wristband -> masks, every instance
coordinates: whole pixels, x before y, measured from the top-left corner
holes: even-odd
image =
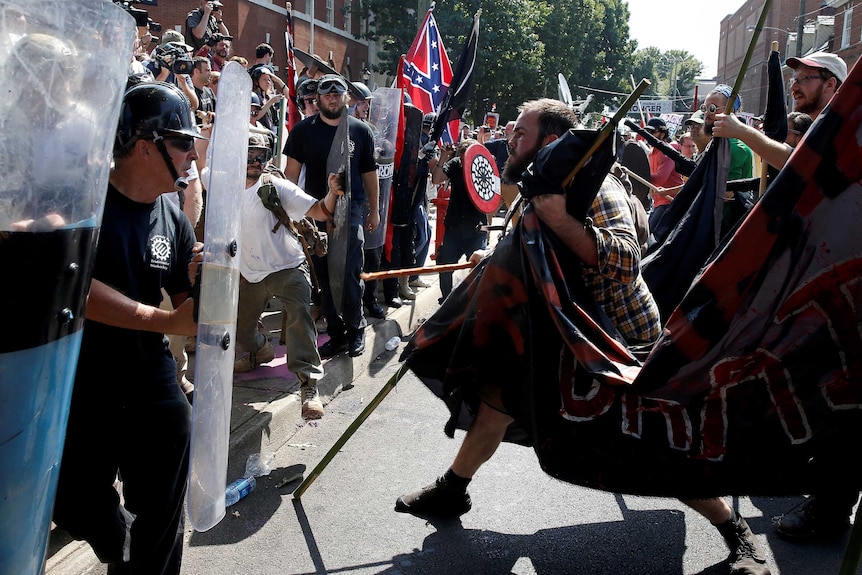
[[[327,217],[331,218],[335,217],[333,212],[329,210],[325,204],[325,198],[318,201],[323,211],[327,216]]]

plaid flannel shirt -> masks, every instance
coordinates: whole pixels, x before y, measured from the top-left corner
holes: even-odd
[[[661,324],[658,308],[639,268],[641,255],[632,214],[626,198],[626,191],[616,178],[608,175],[587,212],[593,223],[592,228],[597,240],[598,267],[585,266],[583,275],[586,284],[597,303],[625,338],[629,344],[651,343],[657,339],[661,332]]]

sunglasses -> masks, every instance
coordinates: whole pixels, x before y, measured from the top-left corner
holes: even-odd
[[[169,143],[172,147],[176,149],[184,152],[188,152],[192,150],[195,146],[195,142],[194,138],[174,137],[176,138],[165,138],[165,141]]]
[[[707,107],[704,103],[700,107],[700,111],[702,111],[706,113],[715,114],[716,112],[719,108],[715,104],[711,104]]]
[[[312,105],[316,103],[316,99],[312,97],[313,98],[306,98],[302,100],[305,105]]]
[[[329,93],[336,92],[343,95],[347,92],[347,88],[344,84],[339,81],[333,80],[328,80],[318,84],[317,92],[322,95],[331,94]]]
[[[247,165],[251,165],[255,163],[266,164],[271,158],[271,150],[259,150],[253,151],[249,150],[247,160]]]

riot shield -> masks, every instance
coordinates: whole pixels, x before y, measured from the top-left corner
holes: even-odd
[[[338,314],[342,314],[345,276],[347,261],[348,246],[350,239],[349,225],[351,198],[349,136],[349,124],[347,107],[343,112],[333,140],[327,160],[327,174],[344,174],[344,194],[337,198],[333,217],[329,224],[329,249],[327,259],[330,289],[335,310]]]
[[[472,144],[465,150],[463,162],[463,173],[469,198],[475,207],[483,213],[488,214],[494,213],[498,208],[501,198],[501,181],[500,174],[493,156],[483,144]]]
[[[402,98],[401,90],[394,88],[379,88],[374,91],[371,103],[369,122],[372,126],[375,142],[375,154],[378,167],[380,224],[374,232],[366,234],[364,247],[368,249],[381,247],[385,240],[391,202],[396,144]]]
[[[104,199],[108,183],[111,152],[135,34],[134,20],[117,6],[98,0],[81,0],[72,7],[63,1],[0,0],[0,83],[5,98],[0,103],[0,257],[5,279],[0,285],[3,321],[0,333],[0,572],[37,575],[43,571],[83,323]]]
[[[219,94],[211,144],[210,178],[207,184],[206,223],[204,235],[204,258],[200,280],[200,294],[198,300],[198,325],[188,498],[188,510],[191,524],[196,531],[205,531],[216,525],[225,515],[225,494],[229,440],[237,307],[239,284],[239,255],[242,217],[240,195],[244,189],[249,126],[248,110],[252,82],[245,69],[237,62],[229,62],[222,71],[219,88]]]

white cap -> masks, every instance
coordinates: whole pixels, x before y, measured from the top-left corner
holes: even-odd
[[[795,70],[800,64],[814,68],[823,68],[827,70],[831,73],[843,83],[846,79],[847,75],[847,65],[845,61],[835,54],[822,51],[818,51],[799,58],[793,57],[786,59],[786,65]]]

